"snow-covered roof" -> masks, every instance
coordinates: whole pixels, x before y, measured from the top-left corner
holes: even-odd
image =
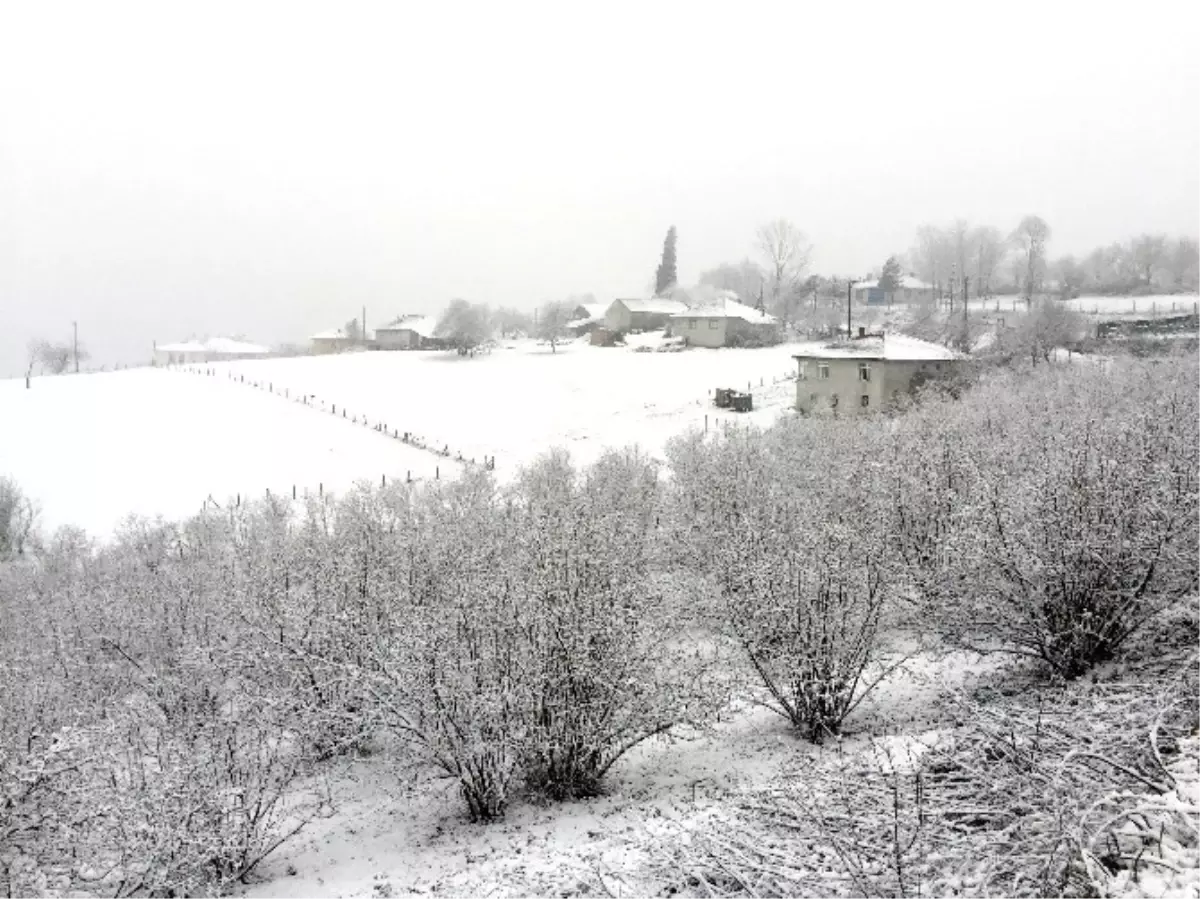
[[[271,352],[269,348],[259,345],[227,337],[212,337],[201,342],[194,339],[182,343],[157,345],[156,349],[161,352],[176,353],[204,353],[220,355],[265,355]]]
[[[336,328],[317,333],[310,336],[308,340],[345,340],[349,339],[345,331],[341,328]]]
[[[270,353],[270,349],[267,347],[227,337],[214,337],[205,341],[204,345],[207,352],[231,355],[264,355]]]
[[[634,299],[619,298],[613,302],[620,302],[631,312],[639,312],[671,315],[678,312],[685,311],[688,306],[684,303],[664,298]]]
[[[900,279],[900,286],[905,289],[922,290],[933,289],[932,285],[912,276],[906,275]],[[871,288],[876,288],[880,285],[878,279],[866,280],[868,281],[855,282],[853,286],[855,290]]]
[[[203,353],[207,351],[205,345],[195,340],[191,340],[183,343],[156,345],[156,349],[161,352],[174,353]]]
[[[603,318],[610,304],[598,303],[580,303],[574,308],[578,309],[581,308],[586,312],[586,316],[579,318],[577,322],[584,322],[595,321]]]
[[[679,313],[674,314],[671,318],[737,318],[752,324],[774,324],[777,320],[771,315],[746,305],[731,297],[722,297],[714,302],[691,308]]]
[[[400,316],[384,326],[380,327],[377,331],[395,331],[410,330],[424,338],[432,337],[437,324],[437,316],[410,314]]]
[[[963,358],[960,354],[942,345],[898,334],[887,334],[880,336],[806,344],[798,352],[792,354],[796,359],[857,358],[905,361],[949,361]]]

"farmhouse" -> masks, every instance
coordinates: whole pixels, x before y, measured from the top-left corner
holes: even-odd
[[[309,338],[313,354],[326,354],[340,352],[350,347],[354,342],[350,336],[341,328],[337,328],[315,334]]]
[[[608,331],[617,332],[646,331],[665,327],[671,316],[687,310],[687,305],[683,302],[660,298],[649,299],[617,299],[608,307],[604,317],[604,326]]]
[[[777,322],[772,316],[739,302],[731,292],[722,292],[724,295],[711,302],[671,315],[672,332],[684,338],[689,345],[712,348],[742,344],[761,345],[771,342],[773,335],[777,330]]]
[[[392,322],[376,330],[376,343],[379,348],[385,350],[402,350],[434,348],[440,346],[442,342],[433,336],[437,321],[435,316],[405,315],[399,317]]]
[[[866,305],[890,305],[896,302],[914,303],[931,302],[934,298],[934,286],[924,282],[912,275],[906,275],[901,280],[900,286],[897,290],[889,292],[880,287],[878,279],[854,283],[853,294],[855,302]]]
[[[944,346],[900,335],[875,334],[867,335],[861,327],[857,338],[808,345],[792,357],[798,362],[796,408],[807,413],[821,402],[850,414],[870,413],[881,409],[925,380],[948,374],[964,357]]]
[[[200,341],[194,339],[181,343],[154,345],[154,360],[156,364],[189,364],[263,357],[268,356],[271,350],[267,347],[228,337],[215,337]]]

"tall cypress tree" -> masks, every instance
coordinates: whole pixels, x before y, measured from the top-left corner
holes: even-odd
[[[656,272],[656,295],[661,295],[677,283],[676,258],[676,245],[677,237],[676,228],[672,225],[668,231],[664,243],[661,261]]]

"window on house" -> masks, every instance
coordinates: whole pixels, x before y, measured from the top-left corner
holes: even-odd
[[[939,371],[942,369],[941,363],[935,363],[935,369]]]
[[[798,362],[798,380],[807,380],[807,362]]]
[[[710,330],[714,330],[719,327],[719,323],[717,319],[713,318],[714,319],[709,319],[709,326]]]
[[[859,377],[860,381],[867,382],[871,380],[870,373],[871,375],[870,365],[864,362],[859,364]]]
[[[695,329],[697,323],[695,319],[689,319],[687,325],[689,329]]]
[[[860,403],[861,407],[865,408],[869,407],[870,399],[868,395],[862,395],[860,398]]]
[[[830,369],[828,363],[818,363],[818,379],[823,380],[828,380],[830,377]]]

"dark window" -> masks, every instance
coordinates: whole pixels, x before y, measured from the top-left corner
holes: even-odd
[[[865,408],[869,406],[870,399],[868,395],[862,395],[860,399],[860,405]]]

